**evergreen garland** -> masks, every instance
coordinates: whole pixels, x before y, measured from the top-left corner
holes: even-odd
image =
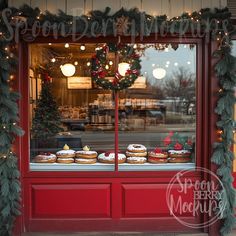
[[[110,9],[106,8],[105,12],[99,11],[93,11],[88,15],[83,15],[75,20],[76,25],[74,33],[82,34],[87,26],[85,36],[92,37],[101,35],[106,36],[116,34],[112,20],[116,20],[123,16],[128,17],[129,22],[135,22],[135,27],[129,25],[127,33],[138,36],[142,29],[143,36],[147,36],[154,32],[159,34],[160,26],[164,24],[166,33],[176,33],[176,35],[182,35],[187,32],[193,30],[197,30],[200,22],[200,30],[207,30],[206,22],[214,19],[218,20],[209,29],[209,37],[219,42],[219,48],[214,54],[219,60],[215,67],[215,71],[221,87],[216,109],[219,119],[217,126],[221,132],[221,141],[215,144],[213,155],[211,160],[218,166],[217,174],[221,179],[227,193],[223,199],[226,203],[226,208],[223,212],[221,234],[225,235],[230,232],[234,225],[235,221],[234,213],[235,201],[235,192],[232,186],[232,170],[233,154],[230,150],[233,136],[232,132],[234,128],[233,111],[235,100],[232,89],[236,84],[236,76],[234,71],[235,59],[231,54],[230,47],[231,37],[235,31],[233,25],[230,20],[230,13],[227,8],[212,10],[208,8],[189,14],[185,13],[180,16],[168,20],[165,15],[155,17],[144,13],[140,13],[137,9],[126,10],[122,8],[113,15],[109,15]],[[0,37],[0,236],[7,236],[11,234],[15,216],[19,215],[20,199],[19,171],[17,169],[17,158],[11,150],[15,135],[22,135],[22,131],[16,124],[18,121],[18,108],[16,102],[19,96],[15,93],[10,91],[8,82],[11,65],[11,58],[4,49],[10,43],[6,40],[11,36],[1,15],[0,28],[1,32]],[[31,27],[35,21],[39,22],[41,26],[47,21],[51,23],[58,23],[59,32],[61,28],[60,22],[66,23],[66,30],[69,34],[72,33],[72,25],[74,18],[61,11],[56,15],[49,12],[42,14],[38,8],[34,9],[27,5],[25,5],[18,9],[12,8],[8,15],[8,20],[19,24],[25,20]],[[108,22],[105,32],[103,32],[102,23],[104,19]],[[97,22],[97,26],[93,34],[91,28],[93,22]],[[25,38],[33,40],[32,36],[24,33]],[[145,24],[141,25],[141,17]],[[184,23],[186,27],[180,27]],[[89,21],[88,26],[84,23]],[[51,27],[52,32],[55,30]]]
[[[131,86],[139,76],[141,67],[140,62],[140,58],[138,54],[136,54],[134,49],[132,46],[124,45],[118,45],[117,48],[112,45],[104,45],[101,49],[97,50],[95,55],[93,56],[91,66],[91,78],[96,84],[104,89],[108,89],[116,91],[122,90],[127,88]],[[116,73],[113,81],[106,80],[107,72],[105,67],[108,62],[107,59],[107,54],[110,52],[117,53],[122,57],[122,62],[127,62],[130,66],[123,78],[118,72]]]

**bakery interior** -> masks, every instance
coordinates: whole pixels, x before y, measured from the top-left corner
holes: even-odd
[[[52,143],[42,144],[41,140],[35,140],[31,135],[31,159],[40,152],[50,152],[54,153],[62,148],[66,143],[72,150],[80,150],[86,145],[99,153],[114,150],[114,96],[113,92],[98,87],[91,79],[91,58],[105,43],[31,43],[29,50],[29,63],[30,97],[29,112],[31,129],[37,102],[40,97],[42,85],[42,78],[37,72],[37,68],[47,71],[50,75],[52,86],[52,94],[57,104],[61,119],[61,126],[63,131],[52,137]],[[188,136],[192,141],[194,149],[196,126],[196,45],[192,44],[164,43],[166,44],[155,43],[157,44],[133,44],[141,60],[141,74],[132,87],[119,92],[119,149],[124,152],[129,144],[143,144],[149,151],[158,148],[165,148],[163,141],[171,131]],[[106,68],[111,81],[116,71],[115,53],[109,53]],[[64,76],[61,66],[67,63],[71,64],[75,70],[73,76]],[[194,163],[194,151],[191,159]]]

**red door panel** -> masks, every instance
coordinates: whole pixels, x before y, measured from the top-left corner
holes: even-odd
[[[145,217],[143,216],[156,217],[171,216],[167,203],[166,198],[166,194],[167,184],[124,184],[123,187],[124,204],[123,205],[123,213],[124,217]],[[179,185],[173,187],[171,192],[173,196],[173,203],[176,208],[175,214],[183,217],[188,216],[192,216],[192,213],[190,213],[184,209],[182,209],[184,203],[188,204],[192,204],[193,200],[193,192],[189,190],[186,194],[177,194],[177,188]]]
[[[41,218],[54,217],[58,218],[67,217],[73,218],[100,217],[110,217],[111,213],[110,204],[110,184],[53,184],[37,185],[33,184],[32,187],[32,218]]]

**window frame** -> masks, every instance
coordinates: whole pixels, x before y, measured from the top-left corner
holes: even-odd
[[[112,171],[63,171],[34,171],[30,170],[30,141],[29,118],[29,83],[28,79],[29,51],[29,43],[21,41],[19,44],[19,57],[20,61],[19,68],[19,90],[22,94],[22,98],[19,103],[20,109],[21,125],[25,131],[25,135],[21,138],[20,147],[21,163],[23,170],[24,176],[35,177],[54,177],[61,176],[61,172],[65,176],[90,176],[94,177],[98,176],[102,177],[113,176],[128,176],[126,177],[135,176],[145,177],[154,176],[167,176],[171,173],[175,173],[179,170],[164,170],[148,171],[144,170],[136,171],[122,171],[118,172]],[[203,132],[205,124],[203,122],[204,117],[204,112],[208,110],[209,106],[208,98],[207,94],[209,83],[206,78],[207,78],[209,73],[207,63],[202,64],[202,60],[206,58],[208,53],[203,45],[204,43],[204,38],[194,38],[188,37],[182,38],[165,36],[167,37],[156,37],[156,35],[152,35],[143,39],[136,38],[135,43],[173,43],[192,44],[196,44],[196,96],[197,100],[196,109],[196,142],[195,165],[197,167],[203,167],[206,157],[206,152],[203,151],[205,144],[202,140],[207,133]],[[112,37],[86,38],[79,39],[78,43],[86,43],[117,42],[117,38]],[[32,42],[33,44],[40,43],[59,43],[72,42],[71,38],[64,38],[54,39],[50,37],[45,38],[39,37]],[[120,42],[127,43],[131,43],[131,37],[122,37]],[[194,169],[192,173],[194,174]]]

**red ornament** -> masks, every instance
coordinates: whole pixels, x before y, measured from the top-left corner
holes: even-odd
[[[171,138],[172,137],[168,136],[163,140],[165,146],[168,146],[171,142]]]
[[[180,143],[176,142],[175,146],[174,144],[174,149],[177,150],[181,150],[183,147]]]

